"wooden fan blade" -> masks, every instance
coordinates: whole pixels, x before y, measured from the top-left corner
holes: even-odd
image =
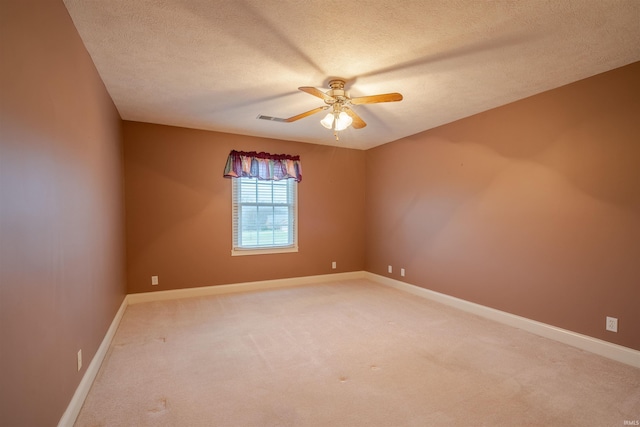
[[[353,120],[352,125],[355,129],[359,129],[365,127],[366,123],[361,119],[359,115],[356,114],[353,110],[349,108],[345,108],[344,110],[352,119]]]
[[[319,107],[314,109],[297,115],[289,118],[281,118],[263,115],[258,115],[257,118],[258,119],[288,123],[293,122],[311,115],[328,108],[328,106]]]
[[[400,101],[404,98],[400,93],[389,93],[387,94],[383,94],[367,96],[353,98],[350,100],[351,104],[357,105],[362,104],[367,104],[387,102],[393,102]]]
[[[322,106],[324,107],[319,107],[308,111],[286,119],[284,121],[288,123],[293,122],[298,120],[309,116],[315,114],[328,108],[328,106]]]
[[[330,96],[325,93],[314,87],[299,87],[298,89],[305,92],[329,102],[334,102],[337,100],[331,96]]]

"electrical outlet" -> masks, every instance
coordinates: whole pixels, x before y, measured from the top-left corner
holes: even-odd
[[[392,273],[392,269],[393,270],[391,265],[389,265],[388,268],[388,273]]]
[[[151,279],[151,284],[154,285],[158,285],[159,283],[158,276],[152,276]]]
[[[80,371],[82,367],[82,350],[80,349],[77,354],[77,370]]]
[[[401,267],[400,274],[403,278],[405,275],[405,269],[403,268],[402,269]]]
[[[618,331],[618,319],[616,318],[606,316],[606,329],[607,331],[616,332]]]
[[[337,268],[337,264],[334,260],[332,263],[332,269],[336,269]]]

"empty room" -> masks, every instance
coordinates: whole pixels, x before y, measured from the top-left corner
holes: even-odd
[[[257,0],[0,0],[0,426],[613,426],[640,425],[640,2],[633,0],[411,1]]]

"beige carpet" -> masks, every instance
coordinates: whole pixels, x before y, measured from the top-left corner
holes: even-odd
[[[640,420],[640,370],[513,328],[481,318],[420,298],[361,279],[341,282],[264,291],[129,305],[107,355],[75,426],[566,426],[623,426],[626,421]]]

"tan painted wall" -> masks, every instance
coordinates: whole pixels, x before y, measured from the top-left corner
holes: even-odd
[[[640,140],[640,62],[628,66],[367,151],[367,271],[399,279],[399,269],[405,267],[407,282],[453,296],[640,350]],[[605,316],[619,318],[619,333],[605,332]],[[395,269],[390,276],[386,270],[390,263]]]
[[[204,286],[364,270],[364,191],[365,152],[324,146],[124,121],[128,288],[131,293]],[[301,155],[303,179],[298,188],[299,206],[299,253],[231,257],[231,181],[222,177],[228,153],[233,149],[244,151],[264,151],[276,154]],[[159,286],[151,286],[151,275],[159,275]],[[331,261],[337,261],[337,270],[331,270]]]
[[[57,425],[125,296],[123,208],[120,132],[121,120],[61,1],[16,1],[0,1],[0,396],[0,424],[4,426],[48,426]],[[84,366],[79,373],[76,367],[76,352],[83,349]]]

